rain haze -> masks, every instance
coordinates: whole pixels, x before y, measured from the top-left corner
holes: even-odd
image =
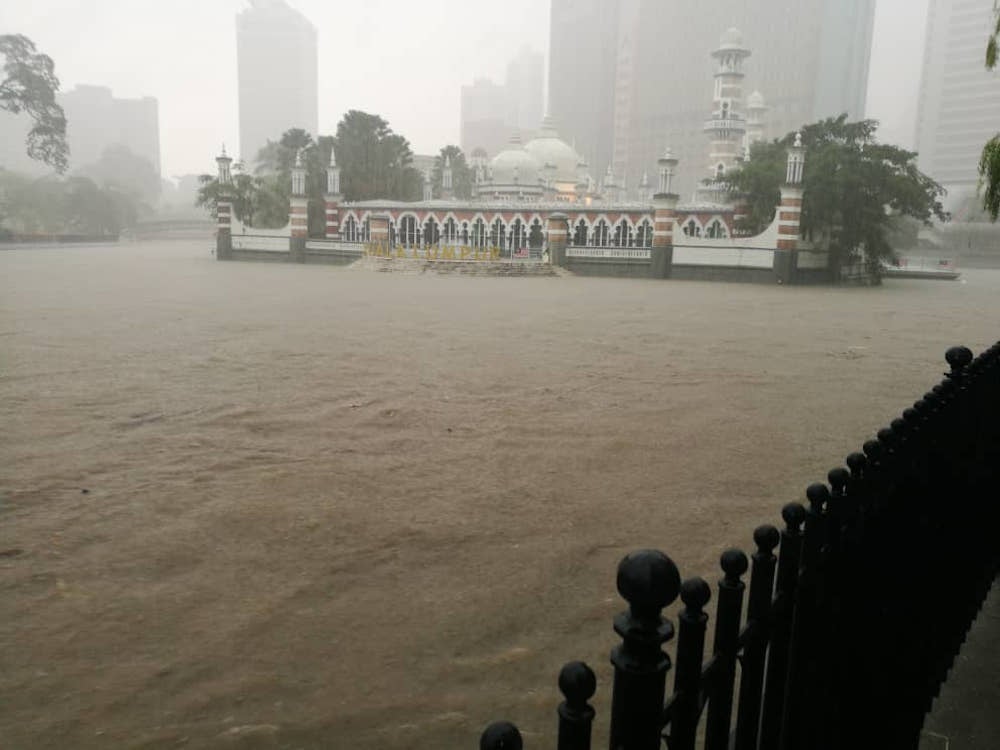
[[[136,748],[591,750],[651,750],[668,730],[671,750],[749,748],[891,748],[993,750],[998,746],[997,595],[985,599],[996,568],[995,456],[1000,455],[997,329],[1000,322],[1000,75],[982,64],[995,15],[993,0],[366,0],[354,3],[311,0],[7,0],[0,9],[0,440],[0,750]],[[937,698],[940,665],[955,662]],[[54,61],[56,92],[39,53]]]

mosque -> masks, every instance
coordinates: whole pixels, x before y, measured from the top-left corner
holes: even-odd
[[[751,145],[765,136],[767,105],[757,90],[744,99],[744,63],[751,54],[739,29],[728,29],[711,55],[715,65],[713,104],[704,125],[706,152],[700,187],[688,201],[674,194],[678,163],[668,146],[657,162],[656,190],[646,174],[635,188],[629,188],[609,170],[598,179],[573,147],[560,137],[553,119],[546,117],[540,130],[524,143],[517,135],[492,160],[477,154],[470,159],[474,180],[472,199],[456,199],[453,189],[453,176],[450,161],[443,165],[441,198],[433,198],[429,173],[425,178],[423,200],[412,202],[380,200],[344,202],[340,190],[340,170],[333,157],[328,172],[326,203],[326,239],[347,243],[385,242],[390,247],[500,248],[504,255],[540,256],[549,238],[550,218],[559,215],[569,248],[648,251],[667,230],[659,225],[670,217],[669,233],[695,241],[739,240],[738,223],[745,209],[720,181],[746,159]],[[291,238],[306,236],[304,176],[293,169],[293,193],[289,228]],[[220,160],[220,176],[229,164]]]

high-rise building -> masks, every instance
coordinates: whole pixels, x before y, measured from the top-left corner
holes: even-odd
[[[586,161],[592,174],[603,175],[611,161],[614,138],[616,71],[618,59],[618,31],[622,0],[551,0],[551,10],[548,109],[559,131]]]
[[[706,114],[711,111],[715,66],[711,57],[726,29],[737,27],[752,55],[745,63],[746,91],[760,90],[768,105],[765,138],[777,137],[816,120],[846,112],[851,118],[863,117],[874,14],[874,0],[719,0],[709,3],[692,0],[619,0],[614,93],[614,168],[617,177],[634,186],[645,172],[654,173],[656,159],[668,144],[681,162],[676,190],[687,198],[701,180],[708,138],[703,130]],[[595,86],[587,90],[588,96],[600,93]]]
[[[544,55],[523,46],[515,58],[507,66],[506,91],[508,101],[507,116],[509,125],[524,133],[533,132],[539,129],[543,117],[544,93]]]
[[[90,85],[78,85],[71,90],[57,94],[56,101],[63,108],[67,123],[66,140],[69,147],[69,170],[73,171],[97,162],[106,148],[118,145],[125,146],[134,154],[148,160],[156,172],[160,174],[160,155],[158,103],[154,97],[131,99],[116,98],[109,87]],[[32,125],[31,119],[23,115],[3,117],[3,131],[0,135],[0,166],[16,171],[37,175],[47,173],[51,169],[41,162],[29,159],[25,152],[25,139]]]
[[[500,152],[509,140],[513,129],[507,111],[509,105],[506,88],[486,78],[477,78],[472,85],[463,86],[461,90],[460,135],[460,146],[465,154],[471,154],[477,149],[482,149],[492,156]]]
[[[315,137],[318,130],[318,82],[317,32],[315,27],[306,17],[282,0],[250,0],[250,7],[239,13],[236,17],[239,101],[240,152],[243,161],[252,162],[260,149],[269,140],[278,140],[285,131],[295,128],[304,129]]]
[[[940,182],[958,198],[973,191],[978,181],[978,162],[984,144],[1000,130],[1000,73],[985,71],[984,60],[986,37],[992,21],[993,0],[930,0],[923,74],[918,105],[917,138],[918,161],[922,170]]]

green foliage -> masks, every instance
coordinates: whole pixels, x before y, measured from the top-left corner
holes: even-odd
[[[422,195],[422,178],[418,170],[412,167],[412,154],[408,141],[392,131],[387,122],[378,116],[351,109],[337,126],[336,151],[342,174],[342,190],[348,202],[378,199],[403,200],[418,200]]]
[[[887,239],[896,217],[910,217],[926,224],[933,218],[947,220],[940,199],[946,193],[939,184],[916,168],[916,154],[892,145],[879,143],[876,138],[877,122],[870,120],[849,123],[845,115],[806,126],[801,131],[803,144],[807,150],[803,181],[804,197],[801,218],[802,234],[809,238],[828,238],[832,266],[836,267],[861,251],[874,267],[881,258],[891,257],[892,249]],[[730,174],[726,181],[731,191],[748,194],[750,209],[745,229],[758,233],[770,223],[786,171],[787,149],[794,144],[795,133],[771,144],[761,144],[751,150],[751,158],[741,169]]]
[[[987,70],[994,70],[997,64],[998,40],[1000,37],[1000,0],[994,0],[994,7],[995,25],[988,39],[985,62]]]
[[[446,158],[450,158],[452,173],[452,183],[454,196],[459,199],[467,200],[472,197],[473,173],[467,162],[464,153],[459,147],[452,144],[441,149],[440,153],[435,159],[432,175],[433,196],[438,198],[442,196],[443,167]]]
[[[27,136],[26,151],[30,158],[44,162],[60,173],[66,172],[69,150],[66,141],[66,120],[62,107],[55,102],[55,95],[60,83],[54,72],[54,64],[51,58],[36,51],[34,43],[24,35],[0,35],[0,55],[3,59],[3,79],[0,83],[0,109],[14,114],[25,112],[34,122]]]
[[[1000,214],[1000,133],[985,145],[981,158],[979,166],[982,199],[984,208],[990,216],[991,220],[995,222]]]
[[[35,179],[0,169],[0,191],[5,197],[1,221],[7,230],[29,234],[40,233],[55,233],[116,235],[122,230],[135,226],[142,208],[134,196],[113,186],[100,186],[88,177],[78,175],[69,178],[49,177]]]
[[[980,182],[980,190],[984,208],[990,216],[991,220],[995,222],[1000,214],[1000,133],[987,143],[982,152],[979,166]],[[993,71],[997,64],[998,42],[1000,38],[1000,0],[995,0],[994,5],[995,25],[989,37],[986,52],[986,68]]]

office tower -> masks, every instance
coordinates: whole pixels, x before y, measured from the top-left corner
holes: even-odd
[[[282,0],[250,0],[250,6],[238,14],[236,19],[238,67],[240,154],[244,161],[251,163],[268,140],[278,140],[285,131],[294,128],[304,129],[316,138],[318,131],[317,30],[309,20]]]
[[[957,199],[974,191],[978,180],[978,163],[984,144],[1000,130],[1000,73],[986,71],[984,63],[986,39],[993,19],[993,0],[930,0],[922,81],[918,102],[917,147],[921,169],[943,184]]]

